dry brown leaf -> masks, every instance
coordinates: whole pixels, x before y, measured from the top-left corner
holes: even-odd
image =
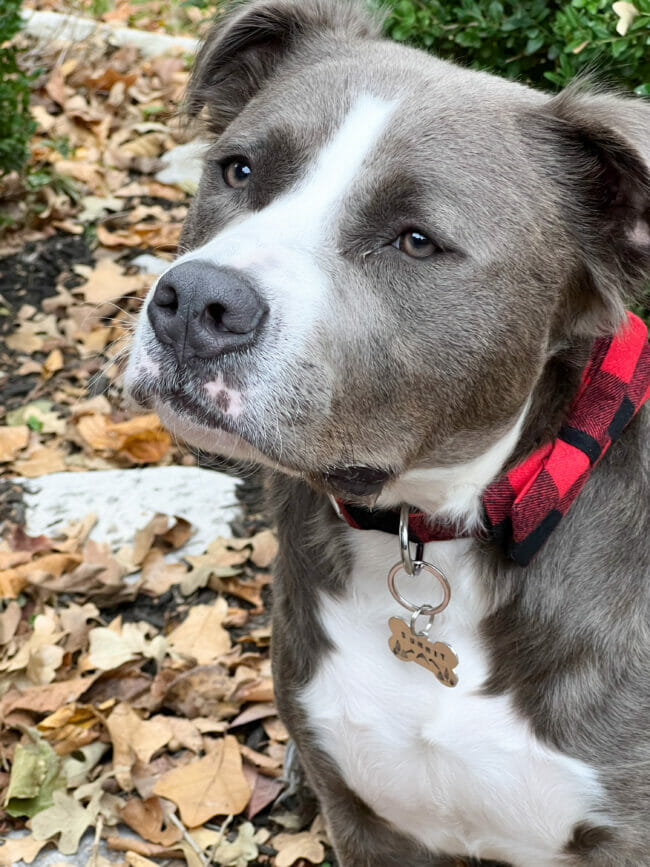
[[[6,462],[14,460],[18,452],[27,446],[29,441],[29,428],[25,425],[17,426],[0,426],[0,462]]]
[[[169,450],[171,446],[171,438],[166,431],[161,428],[157,430],[149,430],[128,436],[123,441],[119,453],[128,457],[136,463],[154,463],[160,460]]]
[[[15,599],[23,590],[27,583],[26,577],[18,573],[16,569],[4,569],[0,571],[0,598],[5,599]]]
[[[42,686],[32,687],[16,694],[6,695],[0,707],[0,711],[5,714],[17,709],[28,710],[34,713],[51,713],[64,705],[75,701],[91,686],[97,675],[81,678],[75,678]]]
[[[251,540],[253,550],[250,559],[257,566],[261,568],[266,568],[271,564],[277,555],[278,545],[277,540],[273,532],[267,529],[256,534]]]
[[[187,571],[186,565],[179,563],[166,563],[162,552],[158,550],[152,550],[146,556],[142,564],[142,580],[141,591],[156,596],[166,593],[172,586],[181,582]]]
[[[252,749],[243,743],[240,747],[241,754],[247,761],[261,772],[272,777],[279,777],[282,773],[282,759],[277,759]]]
[[[325,852],[320,839],[310,831],[296,834],[281,833],[272,839],[272,844],[278,853],[275,859],[275,867],[292,867],[299,859],[303,859],[313,864],[322,864]]]
[[[106,415],[88,414],[80,417],[77,423],[77,429],[86,443],[95,451],[119,453],[129,457],[136,462],[145,463],[158,461],[171,447],[171,440],[167,432],[163,430],[158,417],[154,414],[137,416],[125,422],[113,423]]]
[[[182,830],[170,823],[167,828],[160,800],[158,797],[152,797],[143,801],[138,798],[133,798],[129,800],[120,812],[121,817],[128,826],[146,840],[150,842],[165,846],[169,846],[179,841],[183,835]]]
[[[27,864],[31,864],[33,862],[40,851],[47,843],[47,841],[35,840],[32,835],[15,839],[7,840],[0,847],[0,867],[14,867],[18,862],[23,861]]]
[[[109,92],[117,82],[123,84],[125,88],[132,86],[137,81],[137,72],[125,74],[112,66],[108,66],[100,72],[94,75],[88,76],[84,81],[85,86],[90,90],[104,91]]]
[[[243,764],[243,770],[245,775],[251,789],[251,797],[246,812],[247,818],[251,819],[275,800],[280,794],[284,787],[284,783],[261,774],[249,765]]]
[[[63,354],[59,348],[52,350],[43,364],[41,370],[41,374],[44,379],[48,379],[56,372],[62,369],[64,364]]]
[[[16,601],[12,600],[8,604],[5,610],[0,613],[0,646],[7,645],[14,636],[22,617],[22,610]]]
[[[148,640],[141,625],[132,623],[127,623],[117,631],[108,627],[98,627],[89,631],[89,645],[88,666],[97,669],[104,671],[112,670],[140,656],[151,658],[161,662],[167,650],[167,642],[164,636],[156,635],[152,640]]]
[[[15,462],[15,469],[17,473],[28,478],[34,478],[44,475],[65,471],[66,467],[63,453],[60,450],[56,445],[36,448],[26,460],[19,460]]]
[[[235,704],[226,700],[233,690],[233,680],[228,674],[226,669],[220,665],[208,665],[195,667],[179,675],[169,684],[163,698],[163,706],[193,720],[197,718],[213,718],[217,720],[234,715],[239,707]]]
[[[126,864],[130,867],[159,867],[159,864],[133,851],[127,851],[125,856]]]
[[[45,89],[50,98],[61,106],[65,104],[66,96],[65,79],[61,66],[57,65],[53,69],[45,86]]]
[[[217,661],[221,656],[229,651],[231,646],[229,634],[222,624],[227,614],[228,608],[227,602],[223,597],[219,597],[210,605],[199,605],[191,608],[186,620],[168,635],[168,642],[171,649],[186,657],[194,659],[200,665],[206,665]]]
[[[94,269],[84,266],[76,266],[74,270],[83,276],[87,276],[87,282],[73,291],[77,293],[83,293],[86,301],[92,304],[101,304],[109,301],[113,301],[136,291],[149,283],[149,280],[141,275],[125,275],[121,266],[107,258],[99,261]]]
[[[39,723],[37,728],[50,743],[58,755],[68,755],[97,740],[100,735],[100,725],[101,719],[93,707],[86,705],[78,705],[73,702],[60,708]]]
[[[179,809],[183,823],[191,828],[201,825],[214,816],[236,814],[244,810],[250,798],[250,789],[243,774],[238,742],[233,736],[227,735],[217,743],[214,750],[203,758],[184,767],[170,771],[159,780],[154,788],[154,793],[172,801]]]

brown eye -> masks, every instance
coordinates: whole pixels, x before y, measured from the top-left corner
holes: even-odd
[[[252,171],[251,167],[244,160],[234,160],[223,166],[223,178],[227,185],[233,188],[241,188],[246,186],[250,178]]]
[[[417,230],[410,230],[403,233],[396,239],[395,246],[407,255],[413,258],[418,258],[422,259],[427,258],[434,254],[438,248],[434,242],[427,236],[423,233]]]

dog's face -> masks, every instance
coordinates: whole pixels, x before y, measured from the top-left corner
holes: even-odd
[[[333,490],[361,495],[372,493],[410,467],[448,465],[477,456],[509,428],[527,403],[544,364],[556,345],[615,322],[620,315],[620,289],[632,279],[617,258],[625,244],[632,263],[648,240],[646,203],[628,201],[648,176],[637,153],[600,121],[612,99],[598,96],[594,133],[578,97],[554,101],[526,89],[374,38],[371,25],[357,6],[334,2],[265,0],[249,5],[214,29],[197,61],[188,104],[195,111],[207,104],[213,137],[181,243],[186,251],[152,289],[140,319],[126,377],[127,387],[138,401],[155,409],[172,430],[199,448],[266,462]]]

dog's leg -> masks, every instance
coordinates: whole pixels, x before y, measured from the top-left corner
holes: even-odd
[[[428,852],[416,842],[403,834],[379,817],[339,779],[329,778],[327,789],[319,792],[322,807],[340,867],[510,867],[496,862],[476,861],[461,857]]]

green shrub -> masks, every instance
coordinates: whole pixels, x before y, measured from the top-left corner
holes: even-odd
[[[389,11],[385,32],[395,40],[408,42],[432,50],[438,55],[526,82],[547,87],[563,87],[579,72],[595,71],[598,77],[611,81],[642,94],[650,95],[650,0],[634,0],[635,16],[623,35],[616,31],[621,19],[610,0],[530,0],[526,3],[503,0],[379,0]]]
[[[21,28],[21,18],[19,12],[20,0],[0,0],[0,177],[8,172],[22,169],[28,158],[28,141],[35,127],[29,112],[29,76],[19,68],[17,48],[8,42]]]

